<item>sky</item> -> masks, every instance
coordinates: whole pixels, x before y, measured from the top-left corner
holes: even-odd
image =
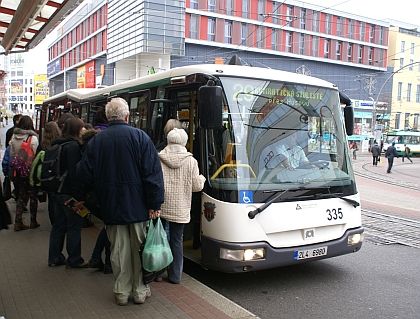
[[[390,19],[401,21],[412,24],[419,27],[420,31],[420,20],[418,11],[419,6],[419,0],[345,0],[305,0],[301,2],[311,3],[323,7],[350,13],[379,20]],[[53,30],[51,34],[38,45],[35,49],[31,50],[30,59],[35,74],[46,73],[46,65],[48,56],[46,52],[49,43],[51,43],[55,38],[56,30]],[[287,4],[288,0],[285,1]]]
[[[310,3],[329,8],[379,20],[390,19],[401,21],[419,26],[420,30],[419,7],[419,0],[305,0],[301,2]]]

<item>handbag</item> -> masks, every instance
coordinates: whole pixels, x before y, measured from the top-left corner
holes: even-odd
[[[167,267],[171,264],[173,260],[173,256],[168,242],[166,233],[161,222],[160,217],[158,217],[155,226],[152,219],[149,223],[149,228],[147,234],[146,241],[142,255],[142,266],[146,271],[151,272],[161,271],[163,269]]]
[[[11,184],[10,180],[8,176],[5,176],[3,183],[2,196],[5,202],[6,201],[8,200],[12,197]]]

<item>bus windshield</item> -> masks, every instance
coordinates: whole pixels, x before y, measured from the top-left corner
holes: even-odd
[[[206,130],[207,175],[210,187],[221,190],[231,190],[270,191],[283,190],[294,187],[322,188],[348,195],[356,193],[353,172],[349,161],[347,141],[342,122],[338,91],[331,89],[286,82],[226,77],[220,77],[225,96],[225,104],[223,116],[224,126],[223,130]],[[330,189],[337,186],[336,190]]]

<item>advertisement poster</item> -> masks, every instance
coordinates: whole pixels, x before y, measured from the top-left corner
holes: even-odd
[[[86,86],[86,67],[85,65],[78,68],[77,69],[77,88],[85,88]]]
[[[86,66],[86,82],[85,87],[88,88],[95,88],[95,61],[91,61],[87,63],[86,62],[85,68]]]
[[[49,98],[49,88],[48,86],[49,82],[47,79],[47,75],[43,74],[39,74],[41,75],[35,75],[34,78],[34,88],[35,100],[35,104],[42,104],[45,99]]]
[[[11,80],[11,92],[12,94],[16,94],[23,93],[23,79],[18,79],[16,80]]]

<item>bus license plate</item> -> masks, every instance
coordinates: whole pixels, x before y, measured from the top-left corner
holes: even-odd
[[[327,251],[328,247],[326,247],[328,246],[322,247],[306,250],[294,251],[294,260],[300,260],[305,259],[318,257],[327,255]]]

